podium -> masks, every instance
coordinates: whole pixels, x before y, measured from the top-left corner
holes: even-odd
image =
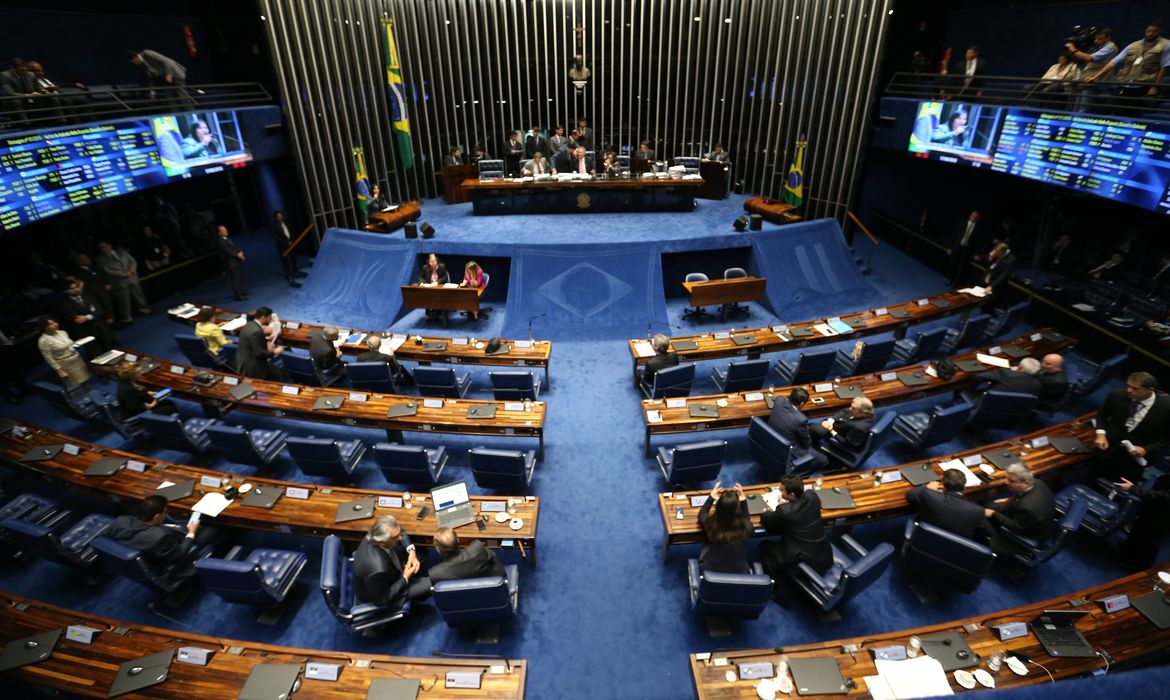
[[[447,166],[443,168],[444,200],[449,204],[467,202],[469,198],[467,191],[462,187],[463,180],[478,178],[479,168],[477,164],[467,165]]]

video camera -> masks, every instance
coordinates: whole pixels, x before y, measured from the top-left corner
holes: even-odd
[[[1095,38],[1098,28],[1094,26],[1087,26],[1077,25],[1072,28],[1071,35],[1065,38],[1064,44],[1072,44],[1079,51],[1087,51],[1093,47]]]

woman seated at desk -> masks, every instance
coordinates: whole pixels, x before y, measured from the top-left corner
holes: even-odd
[[[480,266],[475,261],[468,261],[465,266],[465,272],[464,277],[459,286],[477,289],[483,289],[486,285],[486,278]],[[478,311],[473,312],[464,312],[466,316],[469,313],[474,320],[478,320]]]
[[[148,410],[156,414],[165,415],[171,415],[177,412],[177,406],[168,399],[155,397],[154,393],[147,390],[137,381],[141,371],[140,367],[132,363],[125,363],[116,370],[118,381],[116,394],[120,411],[124,419],[132,418]]]
[[[195,317],[195,334],[203,340],[209,354],[218,357],[222,348],[230,342],[215,319],[215,310],[210,307],[203,307]]]
[[[701,570],[731,573],[745,573],[749,571],[746,553],[746,544],[753,534],[753,528],[747,508],[746,497],[740,485],[736,484],[733,490],[724,490],[717,482],[698,513],[698,520],[705,536],[705,543],[700,553],[699,562]],[[712,505],[714,505],[714,515],[709,517]]]
[[[450,280],[446,267],[437,257],[434,253],[430,253],[419,275],[419,284],[426,286],[441,285],[448,284]]]

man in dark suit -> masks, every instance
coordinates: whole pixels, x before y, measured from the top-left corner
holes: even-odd
[[[965,52],[964,60],[956,62],[951,69],[951,73],[954,77],[954,83],[958,89],[957,96],[962,97],[980,96],[986,81],[984,76],[988,74],[987,61],[979,57],[979,47],[971,46]]]
[[[1023,547],[1003,534],[1004,530],[1035,539],[1042,539],[1052,530],[1055,505],[1053,494],[1046,483],[1035,479],[1034,475],[1022,464],[1013,464],[1006,468],[1008,489],[1012,491],[1012,495],[992,501],[983,512],[997,529],[990,539],[989,546],[1001,558],[1023,551]]]
[[[1157,479],[1152,488],[1148,489],[1138,486],[1123,477],[1120,481],[1120,489],[1143,500],[1143,506],[1140,514],[1130,529],[1130,534],[1122,544],[1121,551],[1124,560],[1134,572],[1155,566],[1162,542],[1170,528],[1170,476],[1164,475]]]
[[[355,361],[363,363],[368,362],[384,362],[389,365],[390,372],[396,384],[414,386],[414,380],[407,371],[395,358],[392,350],[386,346],[386,352],[382,352],[382,337],[377,334],[369,334],[366,339],[367,350],[355,357]]]
[[[117,343],[112,331],[113,315],[111,310],[103,306],[86,290],[82,281],[75,277],[65,277],[65,297],[59,312],[63,326],[73,340],[77,340],[89,336],[94,336],[95,348],[99,354],[113,348]]]
[[[817,424],[809,425],[810,434],[817,444],[832,438],[852,450],[859,450],[865,446],[868,436],[876,421],[873,402],[865,396],[858,396],[853,398],[849,407],[841,410]]]
[[[334,372],[345,373],[345,367],[341,359],[341,349],[335,343],[339,336],[339,329],[335,326],[329,325],[323,329],[311,331],[309,338],[309,351],[311,359],[317,371],[321,375]]]
[[[91,294],[97,303],[112,314],[114,309],[113,299],[110,294],[111,285],[109,279],[95,267],[92,259],[87,253],[79,253],[75,260],[76,264],[72,274],[82,281],[86,293]]]
[[[294,239],[293,232],[288,225],[283,211],[278,210],[274,212],[274,222],[270,230],[270,234],[276,246],[278,257],[281,262],[284,275],[291,286],[296,287],[301,286],[296,280],[298,273],[296,258],[296,254],[290,250]]]
[[[805,491],[801,476],[788,474],[781,478],[780,487],[781,501],[776,510],[764,512],[761,517],[761,523],[768,534],[780,536],[780,541],[767,540],[760,544],[760,553],[763,566],[774,582],[773,597],[782,605],[787,605],[792,587],[787,570],[801,562],[806,563],[819,573],[823,573],[832,565],[833,557],[821,513],[821,503],[815,491]]]
[[[463,165],[462,155],[460,147],[456,146],[451,148],[448,154],[444,158],[444,167],[457,166]]]
[[[593,175],[595,171],[593,163],[589,161],[588,154],[584,147],[578,146],[572,153],[569,159],[569,163],[568,172],[576,174],[584,174]]]
[[[116,518],[104,534],[117,542],[140,551],[145,562],[160,576],[176,582],[187,580],[195,576],[194,560],[198,557],[202,548],[211,541],[213,534],[212,528],[201,529],[201,521],[192,522],[183,527],[164,524],[167,500],[163,497],[155,495],[143,499],[137,509],[136,515],[123,515]]]
[[[992,297],[985,304],[985,311],[1005,306],[1006,301],[1011,297],[1009,283],[1016,260],[1007,243],[1002,241],[994,246],[988,257],[988,271],[983,280],[985,292]]]
[[[430,581],[427,577],[419,575],[421,567],[419,559],[408,534],[403,531],[395,518],[391,516],[381,516],[375,522],[354,553],[353,564],[353,581],[355,598],[358,603],[371,603],[392,608],[401,607],[407,599],[420,600],[429,596]]]
[[[983,392],[994,390],[1038,395],[1043,385],[1038,377],[1041,369],[1041,363],[1034,358],[1027,357],[1022,359],[1016,367],[1010,369],[999,367],[976,374],[977,384]]]
[[[1057,353],[1051,353],[1042,357],[1040,374],[1036,376],[1040,381],[1041,387],[1039,395],[1040,400],[1047,402],[1055,402],[1061,400],[1067,392],[1068,386],[1067,376],[1063,364],[1063,357]]]
[[[777,397],[767,423],[791,443],[792,459],[797,459],[807,455],[812,458],[803,469],[807,471],[821,471],[829,464],[828,457],[814,448],[807,418],[800,410],[809,398],[808,392],[800,387],[795,387],[789,393],[788,397]]]
[[[245,259],[244,252],[231,240],[227,227],[220,224],[217,228],[217,247],[222,265],[230,278],[233,292],[237,300],[246,300],[248,296],[244,288],[243,264]]]
[[[538,126],[531,127],[531,134],[525,139],[524,150],[525,158],[532,159],[535,153],[544,153],[547,149],[548,145],[548,141],[542,137]]]
[[[1126,389],[1110,392],[1098,412],[1096,437],[1093,446],[1101,452],[1094,457],[1091,469],[1093,476],[1103,476],[1116,481],[1120,476],[1139,483],[1146,460],[1170,444],[1170,396],[1157,393],[1157,379],[1147,372],[1135,372],[1126,379]]]
[[[957,469],[946,469],[941,481],[934,481],[911,489],[906,495],[907,500],[915,509],[921,521],[965,538],[984,544],[988,542],[994,531],[981,506],[966,500],[963,496],[967,475]]]
[[[269,351],[268,342],[262,327],[271,323],[272,310],[267,307],[260,307],[248,315],[248,320],[240,330],[236,358],[237,372],[243,376],[262,379],[279,380],[281,372],[270,362],[285,350],[281,346]]]
[[[565,129],[563,125],[557,125],[554,130],[554,134],[549,137],[547,147],[547,155],[551,158],[561,150],[567,147],[568,139],[565,135]]]
[[[977,210],[971,212],[966,220],[956,225],[951,237],[947,250],[950,260],[950,281],[952,285],[958,286],[966,279],[969,273],[968,266],[972,258],[971,249],[979,250],[984,231],[980,224],[981,214]],[[976,255],[975,260],[980,259]]]
[[[642,380],[649,386],[653,386],[654,377],[658,370],[679,365],[679,359],[676,353],[670,350],[669,338],[662,334],[656,334],[650,342],[656,354],[647,361],[643,369]]]
[[[460,541],[457,533],[451,528],[439,528],[434,535],[435,550],[444,560],[430,567],[428,574],[429,579],[433,583],[445,580],[466,579],[493,576],[506,576],[505,568],[491,552],[478,540],[471,541],[465,549],[460,550]]]
[[[503,150],[506,169],[509,176],[516,176],[519,172],[520,161],[524,151],[524,146],[517,131],[512,131],[505,141]]]

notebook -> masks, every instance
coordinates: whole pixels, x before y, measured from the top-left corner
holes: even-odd
[[[926,377],[924,371],[918,370],[911,372],[906,372],[898,373],[897,378],[906,386],[911,387],[925,385],[930,382]]]
[[[813,331],[809,329],[805,328],[795,327],[789,327],[788,332],[793,338],[808,337],[813,335]]]
[[[1013,345],[1005,345],[1001,348],[1004,354],[1012,358],[1022,358],[1031,355],[1028,351]]]
[[[670,344],[673,350],[677,352],[694,350],[698,348],[698,344],[696,341],[687,339],[681,339],[677,340],[673,340]]]
[[[409,403],[392,405],[387,408],[387,417],[392,418],[412,416],[417,414],[417,405],[414,401]]]
[[[128,460],[117,458],[109,458],[95,461],[84,473],[85,476],[109,476],[114,474],[124,467]]]
[[[416,700],[421,684],[418,679],[384,678],[372,679],[365,700]]]
[[[1072,610],[1051,611],[1046,610],[1029,622],[1029,626],[1048,654],[1053,657],[1092,657],[1096,655],[1092,647],[1076,627],[1077,620],[1090,613],[1083,610],[1078,611]]]
[[[1002,470],[1013,464],[1021,463],[1019,456],[1012,451],[1001,449],[1002,450],[985,451],[983,453],[985,460],[991,463],[998,469]]]

